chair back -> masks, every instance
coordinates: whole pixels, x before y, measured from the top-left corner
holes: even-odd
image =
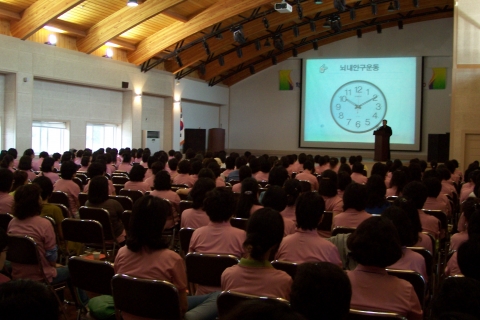
[[[196,230],[192,228],[181,228],[179,231],[179,237],[181,249],[184,255],[185,255],[188,253],[190,241],[194,231]]]
[[[230,291],[223,291],[217,298],[218,319],[222,319],[226,317],[225,316],[239,304],[245,301],[259,300],[268,301],[275,301],[280,304],[284,304],[289,305],[288,301],[282,298],[264,297],[239,293]]]
[[[84,206],[85,204],[88,199],[88,193],[81,192],[80,194],[79,192],[78,198],[80,206]]]
[[[399,197],[397,196],[390,196],[386,198],[387,201],[391,203],[392,203]]]
[[[338,226],[340,227],[335,227],[332,231],[332,236],[334,236],[338,234],[345,234],[352,233],[357,229],[355,228],[348,227]]]
[[[70,209],[70,205],[68,196],[65,192],[61,191],[53,191],[48,201],[50,203],[58,203],[63,205]]]
[[[119,195],[109,195],[109,199],[112,199],[118,201],[122,206],[124,210],[132,210],[133,208],[133,202],[131,198],[127,196]]]
[[[447,217],[445,213],[443,211],[439,210],[432,210],[422,209],[425,213],[431,215],[435,217],[439,220],[441,225],[441,229],[446,230],[448,230],[448,226]]]
[[[123,214],[122,212],[121,220],[123,224],[125,230],[128,236],[129,231],[131,215],[132,215],[132,210],[124,210]]]
[[[234,227],[246,231],[248,220],[247,218],[231,218],[230,220],[230,224]]]
[[[0,213],[0,228],[2,228],[7,233],[8,225],[13,218],[13,217],[14,216],[9,213]]]
[[[180,211],[179,214],[181,215],[183,212],[185,210],[193,207],[193,201],[189,200],[181,200],[179,206]]]
[[[258,181],[258,185],[259,183],[260,188],[267,188],[268,186],[269,185],[267,180],[261,180],[263,181]]]
[[[109,212],[105,209],[101,208],[83,206],[79,208],[79,213],[80,219],[87,220],[94,220],[98,221],[102,225],[104,233],[105,240],[111,240],[115,242],[116,238],[114,234]]]
[[[115,189],[115,193],[117,196],[120,192],[120,190],[124,188],[124,184],[113,184],[113,185]]]
[[[392,275],[407,281],[411,283],[416,293],[420,303],[420,304],[424,310],[425,301],[426,289],[426,284],[425,280],[422,275],[414,271],[410,270],[402,270],[390,269],[386,268],[389,275]]]
[[[426,269],[430,281],[432,280],[433,270],[433,263],[434,259],[432,253],[428,250],[426,248],[420,247],[408,247],[408,249],[409,249],[420,254],[425,259]]]
[[[117,274],[111,279],[112,292],[116,311],[129,313],[136,316],[148,318],[161,319],[167,319],[171,320],[182,319],[179,300],[179,295],[175,286],[170,282],[159,280],[150,280],[132,277],[122,274]]]
[[[187,254],[185,260],[187,272],[187,277],[189,282],[205,286],[220,287],[221,285],[221,276],[225,269],[239,263],[239,259],[235,256],[231,255],[211,254],[205,254],[195,252]]]
[[[333,211],[324,211],[323,218],[322,220],[317,227],[317,230],[324,231],[331,231],[333,219]]]
[[[390,312],[384,312],[370,311],[364,310],[350,309],[349,313],[346,319],[349,320],[389,320],[396,319],[407,320],[407,318],[396,313]]]
[[[301,192],[307,192],[312,191],[311,184],[308,180],[299,180],[301,187]]]
[[[179,189],[183,189],[188,188],[190,187],[186,184],[171,184],[171,190],[176,192]]]
[[[111,279],[115,274],[113,265],[110,262],[104,261],[91,260],[76,256],[74,256],[69,258],[68,266],[72,285],[83,290],[105,295],[112,295],[111,284]]]
[[[72,177],[72,181],[78,185],[81,193],[82,191],[83,193],[84,186],[83,182],[80,178],[76,177],[74,177],[73,179]]]
[[[39,265],[39,272],[43,274],[43,269],[41,264],[36,242],[32,237],[25,235],[12,234],[8,234],[8,249],[6,257],[7,260],[14,263],[30,265]]]
[[[298,265],[299,264],[291,262],[283,261],[276,260],[271,262],[272,265],[275,269],[284,271],[285,272],[289,275],[290,275],[292,279],[294,279],[297,271]]]
[[[139,190],[125,189],[121,189],[119,195],[126,196],[130,197],[134,204],[138,199],[139,199],[144,196],[143,192]]]
[[[70,218],[70,212],[68,208],[64,205],[59,203],[51,203],[54,205],[58,207],[62,212],[63,217],[66,218]]]
[[[80,179],[83,185],[86,185],[87,183],[88,177],[86,173],[78,172],[78,170],[75,176],[76,178]]]
[[[123,175],[121,176],[117,175],[113,175],[112,178],[112,183],[115,184],[119,184],[123,185],[127,182],[130,181],[129,178]]]
[[[106,254],[106,250],[105,246],[103,228],[99,221],[93,220],[83,220],[67,218],[62,221],[62,227],[64,240],[68,241],[84,243],[93,243],[102,244],[102,253]]]

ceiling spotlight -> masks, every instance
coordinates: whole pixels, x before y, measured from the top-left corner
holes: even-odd
[[[295,48],[292,49],[293,57],[297,57],[298,55],[298,50]]]
[[[314,3],[317,4],[323,4],[323,1],[321,0],[314,0]]]
[[[138,1],[136,0],[128,0],[127,2],[127,6],[131,7],[135,7],[138,6]]]
[[[340,16],[336,15],[338,16],[334,16],[331,21],[331,25],[332,29],[336,32],[340,32],[341,30],[341,23]]]
[[[331,23],[328,17],[327,16],[325,23],[323,24],[323,28],[330,29],[331,27]]]
[[[419,0],[413,0],[413,5],[418,8],[420,5],[419,4]]]
[[[372,3],[371,6],[372,13],[373,15],[377,15],[378,11],[377,5],[376,3]]]
[[[203,40],[203,46],[205,51],[207,55],[207,56],[211,54],[208,44],[204,38]]]
[[[259,39],[256,39],[254,43],[255,43],[255,47],[258,52],[261,48],[261,44]]]
[[[271,44],[269,40],[269,38],[267,38],[264,44],[264,47],[270,47],[271,45]]]
[[[352,21],[356,19],[356,12],[355,8],[352,7],[350,10],[350,18]]]
[[[57,40],[57,38],[55,34],[50,34],[48,37],[48,41],[44,43],[52,46],[56,46]]]
[[[388,7],[387,11],[390,12],[396,11],[395,7],[394,6],[392,1],[391,1]]]
[[[313,48],[316,52],[318,49],[318,43],[319,42],[315,41],[311,44],[313,45]]]
[[[175,59],[179,67],[183,67],[183,64],[180,57],[178,55],[174,57],[176,58]]]
[[[265,16],[262,20],[265,27],[267,30],[269,27],[269,22],[267,18]]]
[[[206,70],[205,68],[205,64],[203,63],[201,64],[200,64],[198,68],[198,72],[202,75],[205,75]]]
[[[241,26],[235,26],[237,27],[233,27],[231,30],[233,33],[234,40],[240,44],[244,44],[246,41],[245,37],[242,30],[244,28]]]
[[[309,24],[310,24],[310,29],[312,32],[316,32],[316,25],[315,21],[311,20]]]
[[[274,46],[277,50],[282,51],[283,51],[284,47],[284,43],[282,38],[282,34],[279,34],[274,37]]]
[[[382,32],[382,26],[381,25],[377,25],[376,27],[378,35],[379,34],[383,33]]]
[[[398,29],[403,30],[403,20],[399,20],[398,23]]]
[[[277,60],[276,56],[272,56],[272,63],[273,65],[277,65]]]
[[[224,57],[225,56],[221,55],[218,57],[218,61],[220,66],[224,66],[225,64]]]
[[[179,84],[180,86],[180,81],[181,80],[177,79],[175,84],[178,86]]]
[[[394,5],[396,10],[400,10],[400,1],[398,0],[394,0]]]
[[[239,47],[241,46],[237,47],[236,51],[238,58],[242,58],[243,56],[243,52],[241,47]]]
[[[357,38],[362,38],[362,30],[361,29],[357,29],[356,34],[357,32]]]
[[[294,25],[292,29],[295,37],[298,37],[299,35],[299,29],[297,25]]]
[[[250,74],[253,74],[251,75],[255,74],[255,69],[253,65],[251,65],[249,66]]]
[[[111,59],[113,56],[113,50],[111,48],[107,48],[106,51],[105,55],[103,57]]]
[[[221,40],[219,39],[223,39],[223,37],[222,33],[219,33],[215,35],[215,38]]]

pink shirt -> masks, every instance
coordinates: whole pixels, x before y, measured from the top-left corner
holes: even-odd
[[[130,173],[131,168],[132,170],[132,165],[128,163],[124,163],[122,162],[118,165],[117,170],[120,171],[124,171],[128,173]]]
[[[240,264],[225,269],[221,277],[221,289],[225,291],[229,290],[241,293],[260,296],[279,297],[289,300],[292,282],[293,282],[290,276],[283,271],[274,269],[268,261],[261,262],[242,259]]]
[[[153,175],[149,177],[144,179],[144,183],[148,185],[150,188],[154,188],[154,184],[155,176],[154,177]]]
[[[328,197],[322,196],[325,202],[325,211],[331,211],[335,214],[341,213],[343,210],[343,200],[340,196],[336,195],[332,197]]]
[[[78,196],[80,192],[80,188],[79,187],[76,183],[71,180],[60,179],[55,183],[54,187],[54,191],[62,191],[66,193],[68,195],[70,207],[70,212],[72,216],[76,214],[78,210],[79,206]]]
[[[28,180],[32,181],[37,177],[35,173],[33,171],[29,170],[20,170],[19,168],[19,171],[23,171],[27,173],[27,176]]]
[[[55,233],[51,224],[48,220],[39,216],[35,216],[20,220],[15,218],[10,221],[7,233],[12,234],[27,235],[33,238],[36,242],[44,272],[49,282],[51,282],[53,278],[57,276],[56,268],[48,262],[45,256],[46,251],[54,249],[56,245],[56,238]],[[38,267],[34,265],[17,264],[12,262],[12,279],[22,279],[43,280],[43,277],[39,273]]]
[[[320,166],[315,167],[315,172],[318,174],[324,173],[322,172],[330,168],[330,165],[329,164],[325,164]]]
[[[44,159],[43,158],[39,158],[37,159],[32,159],[32,170],[35,171],[40,171],[40,168],[42,163]]]
[[[60,170],[61,165],[59,161],[55,161],[54,164],[54,168],[58,170]]]
[[[12,213],[12,209],[14,202],[14,197],[8,193],[4,192],[0,192],[0,213]]]
[[[418,242],[413,246],[416,247],[422,247],[428,250],[433,254],[433,244],[431,238],[427,235],[421,232],[419,234],[419,238]]]
[[[187,187],[193,187],[193,183],[191,178],[189,174],[182,174],[178,173],[173,179],[173,184],[185,184],[189,186]]]
[[[110,180],[108,180],[108,185],[109,195],[116,195],[116,191],[112,181]],[[90,181],[90,179],[87,184],[84,187],[83,193],[88,193]]]
[[[241,191],[241,183],[238,183],[232,186],[232,192],[236,193],[240,193]]]
[[[419,320],[423,319],[423,314],[419,300],[412,285],[406,281],[390,275],[382,268],[359,265],[352,271],[346,271],[352,286],[352,295],[350,307],[355,309],[359,309],[375,311],[385,311],[398,313],[406,317],[410,320]]]
[[[456,251],[448,261],[445,270],[445,275],[447,276],[462,275],[462,273],[458,264],[458,260],[457,253]]]
[[[143,192],[144,193],[148,191],[151,191],[151,189],[149,185],[142,181],[129,181],[125,183],[124,188],[125,189],[135,190],[139,190]]]
[[[397,195],[397,187],[395,186],[391,188],[388,188],[386,191],[386,197],[398,196]]]
[[[43,172],[38,175],[40,176],[44,176],[50,179],[53,185],[54,184],[60,179],[60,178],[58,173],[50,172]]]
[[[107,164],[106,167],[106,173],[110,175],[110,177],[115,170],[116,172],[116,168],[111,164]]]
[[[256,204],[252,205],[252,206],[250,210],[250,215],[254,213],[256,211],[260,209],[265,208],[261,205],[257,205]]]
[[[452,183],[452,181],[442,180],[441,185],[442,183],[442,188],[440,193],[443,194],[447,194],[451,196],[453,196],[454,193],[456,193],[456,190]]]
[[[403,246],[402,251],[402,257],[395,263],[387,268],[391,269],[406,270],[412,270],[416,272],[421,274],[424,278],[427,283],[428,279],[428,275],[426,269],[426,265],[424,257],[420,254]]]
[[[265,173],[261,171],[257,172],[254,176],[254,178],[258,181],[268,181],[269,175],[269,173]]]
[[[435,217],[427,214],[420,209],[417,211],[419,212],[419,216],[423,231],[430,233],[437,238],[439,237],[440,233],[440,221]]]
[[[461,244],[467,241],[469,237],[468,236],[468,232],[466,231],[462,231],[462,232],[454,234],[451,238],[450,241],[450,250],[458,250]]]
[[[180,207],[179,205],[181,200],[178,194],[175,192],[171,190],[153,190],[155,191],[151,191],[150,195],[158,197],[164,199],[166,199],[173,203],[174,207],[178,214],[180,214]]]
[[[440,194],[438,198],[429,197],[428,196],[426,201],[424,204],[423,209],[432,210],[439,210],[443,212],[448,215],[450,214],[450,205],[447,206],[445,202],[440,199],[441,195]]]
[[[219,177],[217,177],[215,181],[216,185],[216,187],[225,187],[226,185],[226,184],[223,178]]]
[[[201,227],[205,226],[209,224],[210,220],[205,211],[201,209],[197,209],[189,208],[191,209],[187,209],[182,212],[181,221],[181,228],[190,228],[197,229]]]
[[[342,262],[337,248],[335,245],[319,236],[316,230],[309,230],[297,229],[295,233],[284,237],[277,252],[275,259],[283,261],[288,261],[298,263],[322,261],[320,262],[329,262],[342,267]]]
[[[291,205],[293,206],[288,206],[281,212],[280,213],[284,219],[288,219],[293,221],[296,222],[296,216],[295,211],[296,213],[296,209],[295,205]]]
[[[358,211],[352,208],[350,208],[345,211],[333,217],[332,229],[336,227],[342,227],[357,228],[360,223],[372,216],[364,210],[362,211]]]
[[[359,184],[366,184],[368,180],[368,178],[362,174],[354,172],[351,175],[351,180]]]
[[[460,193],[460,202],[462,202],[466,200],[473,191],[475,186],[474,183],[470,182],[463,184]]]
[[[295,178],[295,179],[300,180],[306,180],[310,182],[312,191],[318,191],[319,187],[318,181],[317,177],[310,173],[309,172],[308,170],[305,171],[296,175]]]
[[[284,237],[288,235],[294,234],[296,231],[296,223],[289,219],[283,217],[284,223]]]

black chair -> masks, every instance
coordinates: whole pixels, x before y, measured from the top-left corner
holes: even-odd
[[[77,219],[67,218],[62,221],[62,225],[63,235],[65,241],[69,241],[82,243],[100,249],[102,254],[100,259],[107,257],[107,252],[105,243],[105,239],[103,229],[101,223],[95,220],[81,220]]]
[[[248,219],[244,218],[231,218],[230,220],[230,224],[234,227],[246,231],[247,223],[248,223]]]
[[[115,193],[117,196],[120,192],[120,190],[124,188],[124,184],[113,184],[113,185],[115,189]]]
[[[57,204],[56,203],[64,205],[66,208],[70,210],[70,204],[68,196],[65,192],[59,191],[53,191],[49,198],[48,202]]]
[[[181,228],[179,231],[179,237],[181,250],[184,256],[185,255],[187,254],[189,250],[189,246],[191,238],[195,229],[191,228]]]
[[[303,192],[307,192],[312,191],[311,184],[308,180],[299,180],[301,187],[301,191]]]
[[[193,201],[189,200],[181,200],[179,205],[180,213],[178,214],[182,215],[180,214],[185,210],[193,207]]]
[[[354,232],[356,228],[346,227],[338,226],[340,227],[335,227],[332,231],[332,236],[334,236],[341,233],[344,234],[352,233]]]
[[[0,227],[7,233],[8,225],[13,218],[13,217],[14,216],[9,213],[0,213]]]
[[[275,269],[284,271],[294,279],[296,274],[297,270],[299,264],[291,262],[276,260],[271,262],[272,265]]]
[[[119,195],[109,195],[109,199],[112,199],[118,201],[122,206],[124,210],[132,210],[133,208],[133,202],[131,198],[127,196]]]
[[[124,212],[122,214],[121,219],[125,229],[127,235],[127,237],[129,233],[130,221],[132,213],[132,210],[124,210]]]
[[[349,320],[393,320],[391,319],[407,320],[407,318],[396,313],[390,312],[386,312],[370,311],[364,310],[350,309],[349,313],[346,319]]]
[[[143,192],[139,190],[125,189],[121,189],[119,195],[130,197],[134,204],[138,199],[139,199],[144,196],[144,194]]]
[[[230,291],[223,291],[217,298],[218,318],[221,320],[225,318],[225,316],[239,304],[245,301],[259,300],[266,301],[272,301],[272,303],[284,304],[289,305],[288,301],[282,298],[264,297],[239,293]]]
[[[114,185],[117,184],[125,185],[126,182],[130,181],[129,178],[123,175],[121,176],[117,175],[113,175],[112,178],[112,182]]]
[[[120,313],[124,312],[141,317],[158,319],[181,320],[182,316],[180,308],[179,296],[178,291],[172,283],[160,280],[150,280],[133,277],[122,274],[116,274],[111,281],[112,291],[115,307],[117,314],[117,319],[121,319]]]

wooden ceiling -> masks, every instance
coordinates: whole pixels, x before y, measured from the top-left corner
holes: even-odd
[[[283,0],[139,0],[138,7],[129,7],[126,0],[0,0],[0,20],[9,22],[9,30],[3,33],[22,39],[33,39],[48,26],[63,30],[62,36],[70,37],[69,48],[94,55],[109,42],[117,46],[116,53],[123,56],[123,60],[140,66],[142,71],[147,72],[153,68],[159,68],[175,74],[177,79],[189,76],[199,77],[213,85],[222,83],[230,86],[255,73],[298,54],[329,43],[368,32],[377,32],[382,28],[394,27],[399,28],[404,25],[424,21],[452,17],[454,0],[325,0],[319,5],[313,0],[287,0],[293,9],[293,13],[280,13],[274,10],[274,4]],[[232,29],[242,29],[245,41],[241,43],[234,40]],[[324,27],[326,20],[334,20],[329,28]]]

